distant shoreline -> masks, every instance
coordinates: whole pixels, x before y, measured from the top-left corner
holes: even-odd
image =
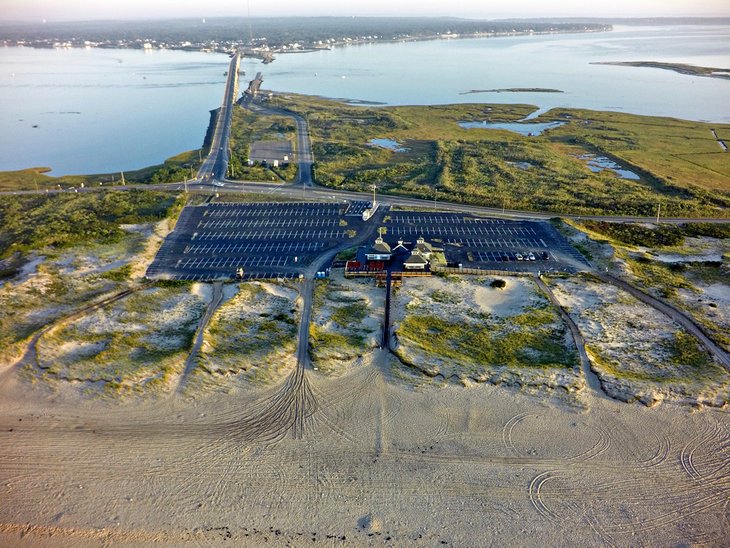
[[[625,62],[595,62],[589,63],[595,65],[606,65],[650,68],[654,68],[671,71],[686,75],[724,79],[730,79],[730,69],[726,68],[720,68],[706,67],[677,63],[646,61],[627,61]]]
[[[475,89],[459,93],[459,95],[464,95],[486,93],[565,93],[561,90],[548,88],[501,88],[499,89]]]
[[[87,41],[79,37],[69,40],[60,37],[48,38],[20,38],[10,39],[2,36],[2,29],[0,25],[0,46],[11,47],[25,47],[37,49],[128,49],[149,51],[162,50],[215,53],[225,54],[231,56],[237,52],[241,53],[244,58],[260,59],[266,64],[273,62],[278,54],[309,53],[356,45],[382,44],[443,40],[493,38],[563,34],[589,34],[613,31],[612,25],[585,25],[582,26],[536,30],[530,28],[516,29],[509,31],[495,30],[455,33],[450,32],[392,36],[339,37],[332,40],[328,43],[292,43],[250,47],[242,42],[231,42],[224,45],[213,40],[205,40],[197,42],[183,41],[162,43],[150,38]]]

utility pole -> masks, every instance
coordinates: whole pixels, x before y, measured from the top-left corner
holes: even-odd
[[[506,195],[503,199],[503,206],[502,211],[503,215],[505,214],[506,206]]]
[[[437,208],[437,197],[438,193],[437,189],[434,189],[434,212]]]
[[[199,149],[198,148],[199,163],[202,163],[202,159],[201,150]]]
[[[374,184],[372,185],[373,195],[372,205],[373,209],[375,207],[376,197],[376,185]]]
[[[194,178],[193,169],[191,165],[190,169],[191,177],[191,182]]]
[[[658,203],[656,219],[656,224],[659,224],[660,215],[661,203]]]
[[[188,193],[187,178],[184,178],[184,191],[186,195]]]
[[[125,186],[126,184],[123,171],[119,173],[121,173],[121,182],[122,186]]]

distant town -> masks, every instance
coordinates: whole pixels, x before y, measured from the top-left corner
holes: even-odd
[[[349,45],[382,42],[446,39],[538,34],[611,31],[613,26],[604,23],[508,22],[476,21],[453,19],[404,18],[388,20],[387,26],[378,18],[315,18],[303,20],[281,19],[228,19],[161,21],[151,26],[150,22],[38,23],[0,24],[0,44],[6,47],[17,46],[41,48],[167,49],[227,53],[242,52],[244,56],[262,59],[266,63],[273,61],[275,54],[313,51]]]

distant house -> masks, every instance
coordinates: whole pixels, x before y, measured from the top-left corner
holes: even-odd
[[[366,257],[368,261],[390,261],[392,253],[390,246],[383,240],[382,236],[379,236],[374,243],[366,253]]]

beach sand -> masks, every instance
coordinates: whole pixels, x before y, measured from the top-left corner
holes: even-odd
[[[726,410],[667,405],[651,408],[587,394],[581,406],[488,384],[465,386],[446,383],[410,383],[394,370],[394,359],[385,351],[376,351],[374,360],[335,379],[308,369],[300,380],[271,387],[245,387],[224,395],[169,395],[156,400],[94,401],[76,390],[26,383],[11,366],[0,370],[0,546],[196,545],[299,546],[323,542],[326,546],[487,545],[553,546],[724,545],[730,537],[730,421]],[[291,427],[303,414],[305,428],[293,436]]]

